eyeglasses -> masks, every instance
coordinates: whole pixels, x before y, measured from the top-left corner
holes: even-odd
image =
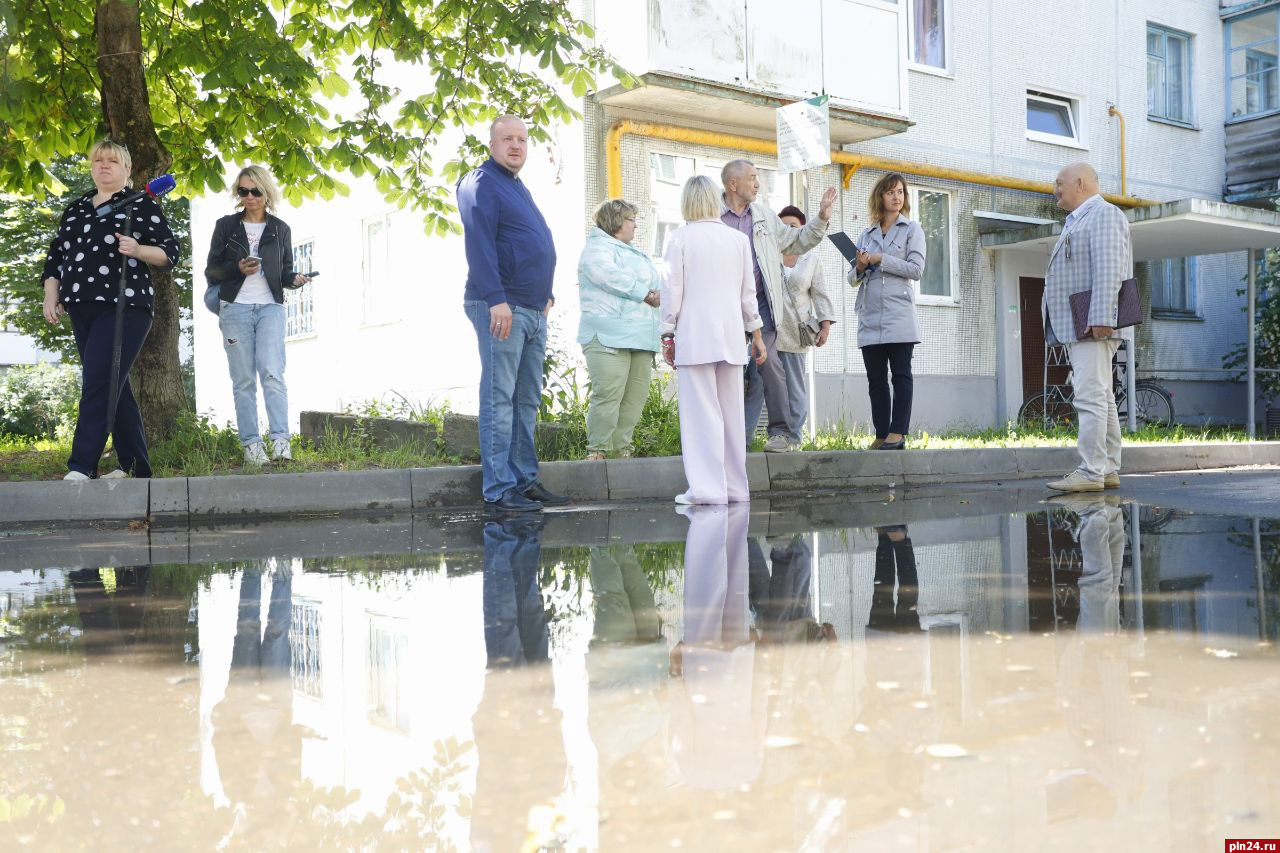
[[[251,195],[256,198],[261,198],[263,195],[263,191],[258,188],[247,188],[243,186],[238,186],[236,191],[241,198]]]

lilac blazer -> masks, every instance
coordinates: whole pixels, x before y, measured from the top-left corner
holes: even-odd
[[[748,360],[744,335],[762,326],[757,304],[753,262],[748,237],[717,220],[690,222],[667,237],[665,256],[667,268],[661,292],[662,333],[675,332],[675,365],[680,366],[725,362],[742,366]]]

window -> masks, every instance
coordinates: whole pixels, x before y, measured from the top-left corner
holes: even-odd
[[[957,304],[959,299],[955,261],[956,253],[956,236],[953,224],[952,196],[948,192],[921,188],[911,188],[911,208],[913,217],[923,228],[926,240],[926,263],[923,277],[918,284],[922,304]]]
[[[910,8],[911,22],[911,61],[918,65],[943,69],[947,67],[944,8],[944,0],[912,0]]]
[[[1192,316],[1196,316],[1198,311],[1197,292],[1198,265],[1195,257],[1183,257],[1158,260],[1151,262],[1151,302],[1153,311],[1169,314]]]
[[[1026,94],[1027,138],[1034,140],[1062,144],[1081,144],[1081,136],[1079,126],[1079,102],[1067,97],[1035,90],[1028,90]]]
[[[411,716],[408,698],[416,676],[410,671],[408,631],[404,620],[371,614],[369,629],[367,702],[370,720],[405,733],[411,733]]]
[[[405,221],[400,211],[364,220],[364,313],[363,321],[366,326],[391,322],[399,317],[395,309],[396,278],[393,270],[392,247],[407,244],[408,237],[404,232]]]
[[[286,337],[296,337],[315,333],[313,293],[315,284],[307,284],[297,290],[285,290],[286,318]],[[314,240],[310,240],[293,245],[293,261],[295,273],[309,273],[314,269],[313,262]]]
[[[695,175],[706,175],[719,187],[721,180],[721,170],[727,161],[655,152],[650,152],[651,177],[650,188],[652,227],[650,231],[652,243],[651,253],[655,257],[662,257],[667,235],[684,224],[680,203],[681,192],[686,181]],[[758,200],[776,211],[791,203],[789,182],[773,169],[757,166],[757,174],[760,185]],[[642,221],[639,226],[643,230],[646,224]]]
[[[1230,75],[1228,98],[1231,119],[1242,119],[1280,110],[1280,24],[1280,10],[1274,9],[1234,18],[1226,22],[1226,45]]]
[[[292,611],[289,634],[291,655],[290,664],[293,690],[303,695],[318,699],[323,699],[323,688],[320,640],[321,614],[317,602],[295,600],[290,607]]]
[[[1148,116],[1186,123],[1192,122],[1191,101],[1191,36],[1152,24],[1147,25],[1147,72]]]

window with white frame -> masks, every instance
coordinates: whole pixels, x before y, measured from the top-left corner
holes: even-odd
[[[913,186],[910,191],[912,217],[922,226],[926,241],[926,262],[924,272],[918,286],[922,303],[955,304],[959,301],[957,282],[956,255],[957,238],[952,196],[949,192]]]
[[[291,605],[291,619],[289,633],[291,678],[294,691],[309,697],[320,699],[324,697],[322,662],[320,639],[321,631],[321,612],[317,602],[295,599]]]
[[[363,321],[365,325],[387,323],[399,318],[396,309],[396,280],[393,262],[394,247],[407,244],[409,237],[405,232],[406,221],[402,211],[395,211],[390,213],[366,219],[363,225],[364,256],[363,261],[364,278],[363,285]]]
[[[1168,314],[1194,316],[1198,314],[1198,265],[1196,257],[1165,258],[1151,262],[1151,303],[1153,311]]]
[[[947,69],[945,4],[945,0],[910,0],[910,31],[911,35],[910,52],[911,60],[914,64],[941,69]]]
[[[680,203],[681,192],[686,181],[695,175],[706,175],[719,187],[721,180],[721,171],[727,160],[723,160],[651,151],[650,158],[651,173],[650,190],[653,223],[651,252],[654,257],[661,257],[664,253],[666,236],[684,224]],[[776,211],[791,203],[789,182],[775,170],[757,166],[757,175],[760,185],[757,199]]]
[[[285,291],[286,323],[286,337],[297,337],[315,333],[314,294],[314,284],[307,284],[300,288]],[[305,274],[313,271],[314,239],[293,244],[293,266],[296,273]]]
[[[1225,38],[1229,70],[1229,118],[1244,119],[1280,110],[1280,9],[1273,8],[1229,19],[1225,24]]]
[[[1191,50],[1192,40],[1190,35],[1150,23],[1147,26],[1147,87],[1149,116],[1189,124],[1192,120]]]
[[[1080,123],[1080,108],[1079,101],[1071,97],[1030,89],[1026,93],[1026,117],[1027,137],[1034,140],[1060,144],[1083,145]]]

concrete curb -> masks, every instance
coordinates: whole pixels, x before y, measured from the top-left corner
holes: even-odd
[[[0,527],[94,521],[118,524],[147,520],[160,527],[183,527],[226,519],[263,519],[315,514],[384,515],[420,511],[479,508],[481,469],[476,465],[430,468],[106,481],[0,483]],[[748,476],[753,494],[807,493],[901,486],[908,488],[966,482],[999,482],[1043,478],[1071,470],[1076,462],[1075,448],[1015,448],[1005,449],[890,451],[821,451],[749,455]],[[687,486],[679,457],[542,464],[541,479],[550,490],[566,493],[579,503],[634,500],[667,500]],[[1280,442],[1230,444],[1127,446],[1124,451],[1124,473],[1151,473],[1280,464]]]

